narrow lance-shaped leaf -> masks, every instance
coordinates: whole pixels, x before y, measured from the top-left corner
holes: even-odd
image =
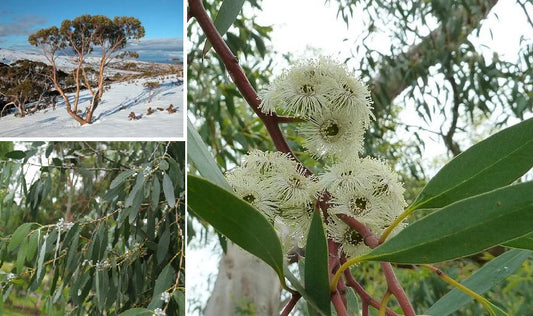
[[[169,289],[175,280],[175,273],[170,264],[166,265],[158,276],[155,283],[151,302],[148,306],[149,309],[154,309],[162,306],[163,301],[161,299],[161,294]]]
[[[307,240],[305,258],[305,269],[304,273],[305,279],[305,284],[309,298],[316,303],[316,308],[313,304],[308,304],[309,315],[318,315],[317,308],[326,315],[330,315],[331,311],[328,262],[328,251],[327,242],[322,221],[318,212],[313,212],[313,216]]]
[[[214,21],[214,24],[220,35],[223,36],[234,22],[236,18],[241,10],[245,0],[225,0],[222,4],[216,17]],[[206,41],[204,45],[203,52],[204,57],[207,52],[208,52],[211,47],[210,41]]]
[[[28,234],[33,223],[24,223],[18,227],[13,234],[10,241],[8,245],[8,251],[10,252],[12,251],[19,246],[19,245],[23,240],[27,234]]]
[[[514,273],[529,256],[532,252],[528,251],[520,250],[515,249],[507,252],[494,259],[478,270],[466,280],[462,284],[480,295],[484,293]],[[432,306],[427,310],[425,314],[436,316],[445,316],[454,312],[467,303],[474,299],[458,289],[455,288],[441,298]]]
[[[507,185],[513,182],[533,167],[533,117],[511,127],[505,129],[478,143],[456,157],[442,168],[429,182],[412,204],[412,209],[429,208],[440,208],[456,201]]]
[[[212,155],[189,119],[188,118],[187,127],[187,154],[190,161],[191,160],[199,172],[202,176],[221,187],[231,190],[231,188],[225,179]]]
[[[261,259],[275,270],[279,277],[282,284],[284,284],[283,273],[283,255],[281,245],[274,229],[267,219],[249,204],[228,191],[204,179],[188,175],[188,206],[199,216],[213,226],[216,230],[247,251]]]
[[[122,183],[128,178],[133,175],[136,171],[134,169],[130,169],[125,171],[124,171],[117,175],[112,181],[110,185],[110,189],[112,189],[116,187]]]
[[[482,251],[488,248],[533,232],[533,181],[510,186],[469,198],[449,205],[427,216],[408,226],[397,235],[364,256],[365,260],[375,260],[411,264],[432,263],[444,261],[466,256]]]
[[[175,205],[175,198],[174,187],[172,182],[169,176],[165,173],[163,177],[163,191],[169,207],[173,208]]]
[[[143,308],[132,308],[134,309],[130,309],[118,315],[121,316],[152,316],[153,314],[153,312],[151,310]]]

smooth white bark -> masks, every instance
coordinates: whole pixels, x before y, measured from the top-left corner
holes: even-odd
[[[273,269],[257,258],[251,255],[232,243],[228,243],[227,253],[222,256],[219,265],[219,272],[214,287],[213,291],[207,303],[204,316],[229,316],[240,315],[239,311],[239,307],[250,306],[255,312],[255,316],[270,316],[279,314],[280,308],[280,300],[281,288],[278,278]],[[248,312],[243,315],[250,315]]]

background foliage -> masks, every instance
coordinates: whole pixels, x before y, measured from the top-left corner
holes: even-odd
[[[184,189],[184,143],[132,142],[37,142],[12,143],[3,142],[0,147],[0,265],[1,269],[0,284],[3,298],[0,302],[0,311],[8,315],[20,310],[24,314],[70,314],[74,315],[97,314],[117,315],[133,308],[127,315],[142,315],[161,307],[169,315],[184,315]]]

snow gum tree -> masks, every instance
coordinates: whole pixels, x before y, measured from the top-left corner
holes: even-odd
[[[102,97],[104,90],[104,75],[106,66],[126,45],[129,40],[142,38],[145,33],[144,28],[139,20],[133,17],[116,17],[112,19],[102,15],[83,15],[71,20],[64,20],[59,29],[55,26],[37,31],[28,38],[29,43],[42,49],[45,56],[52,66],[52,77],[56,89],[61,95],[65,101],[67,112],[82,125],[91,123],[95,111]],[[56,55],[57,51],[65,48],[72,54],[76,64],[73,75],[76,88],[73,102],[66,97],[64,90],[59,87],[55,73],[57,72]],[[86,68],[87,61],[86,56],[95,50],[100,53],[100,59],[98,63],[98,78],[95,87],[88,79]],[[84,86],[88,89],[93,97],[84,114],[78,113],[79,97],[80,91]]]

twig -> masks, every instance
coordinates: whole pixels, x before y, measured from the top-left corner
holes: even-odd
[[[281,316],[288,316],[290,313],[294,308],[296,304],[299,300],[301,298],[301,294],[297,292],[294,292],[291,297],[291,298],[285,307],[280,315]]]

